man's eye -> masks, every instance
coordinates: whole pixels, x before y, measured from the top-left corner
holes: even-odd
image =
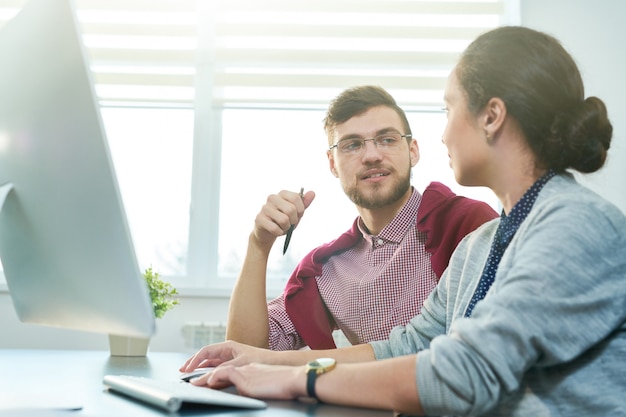
[[[392,144],[396,142],[396,138],[392,136],[384,136],[379,139],[379,142],[386,145]]]
[[[357,140],[353,140],[349,141],[345,141],[341,146],[343,150],[349,151],[353,150],[357,150],[361,148],[361,141]]]
[[[400,138],[400,135],[388,134],[386,135],[382,135],[376,138],[376,143],[383,146],[390,147],[395,145],[399,142]]]

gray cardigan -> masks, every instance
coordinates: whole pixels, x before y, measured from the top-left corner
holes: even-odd
[[[484,300],[478,303],[470,319],[462,317],[481,275],[499,219],[493,220],[466,237],[458,246],[439,284],[426,301],[421,313],[407,325],[393,328],[388,341],[372,342],[376,358],[383,359],[417,352],[416,377],[421,402],[428,415],[544,416],[626,416],[626,218],[622,212],[566,174],[554,177],[544,186],[527,218],[521,225],[502,258],[494,283]]]

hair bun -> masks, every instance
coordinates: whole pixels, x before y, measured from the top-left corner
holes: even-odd
[[[578,171],[586,173],[596,171],[604,165],[607,156],[607,152],[610,147],[613,127],[608,118],[606,106],[602,100],[596,97],[588,97],[578,108],[572,116],[571,122],[566,133],[570,138],[568,147],[563,149],[569,156],[566,166],[570,166]]]

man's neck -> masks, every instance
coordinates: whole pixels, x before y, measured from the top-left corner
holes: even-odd
[[[396,216],[400,210],[404,207],[411,196],[413,191],[413,187],[410,187],[403,197],[395,202],[383,207],[375,209],[368,209],[356,206],[361,218],[362,224],[369,233],[373,235],[378,235]]]

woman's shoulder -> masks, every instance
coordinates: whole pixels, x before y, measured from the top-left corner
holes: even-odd
[[[548,214],[552,216],[569,217],[572,221],[576,220],[580,222],[587,221],[597,224],[605,221],[608,226],[626,232],[626,216],[617,206],[588,187],[580,183],[570,174],[562,174],[556,176],[546,184],[540,193],[531,212],[530,216],[535,217],[544,216]]]

